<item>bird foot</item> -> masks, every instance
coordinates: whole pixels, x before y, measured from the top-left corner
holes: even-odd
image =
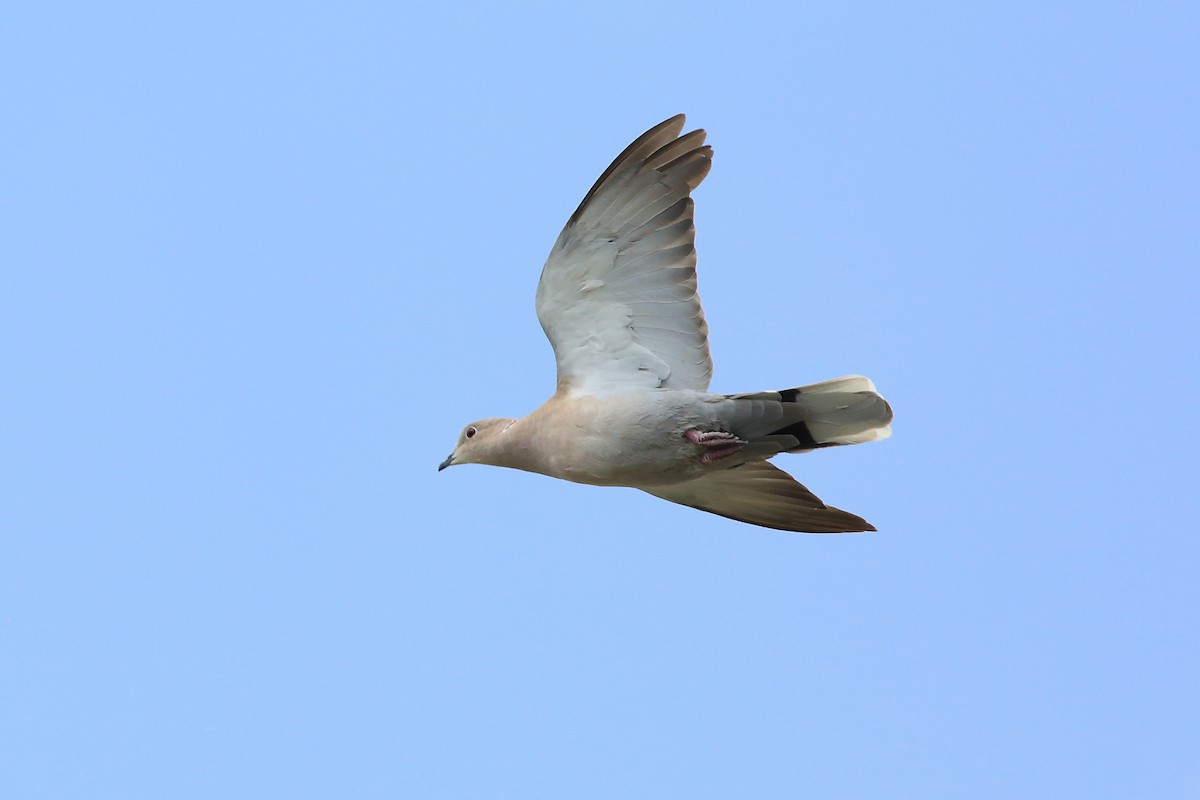
[[[732,434],[724,431],[704,431],[692,428],[685,431],[685,438],[705,449],[700,456],[700,463],[707,464],[715,462],[733,455],[740,451],[747,442]]]

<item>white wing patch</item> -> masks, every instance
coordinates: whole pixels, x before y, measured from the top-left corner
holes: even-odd
[[[629,389],[676,388],[706,390],[713,370],[707,344],[707,326],[696,290],[693,203],[689,194],[704,179],[711,164],[712,149],[705,145],[702,129],[679,137],[685,119],[681,114],[653,128],[628,147],[599,178],[559,235],[543,270],[536,297],[537,315],[556,353],[559,390],[579,394],[598,394]]]

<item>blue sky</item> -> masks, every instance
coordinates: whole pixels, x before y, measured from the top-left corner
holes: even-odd
[[[6,380],[0,399],[0,793],[7,797],[1035,798],[1200,797],[1197,439],[1200,170],[1200,15],[1187,3],[956,3],[690,6],[644,3],[403,8],[400,4],[66,4],[0,11],[0,352]],[[892,440],[778,460],[824,499],[875,522],[878,535],[805,536],[752,528],[626,490],[586,487],[483,466],[434,472],[468,420],[529,412],[553,391],[553,358],[532,311],[536,278],[555,235],[595,177],[634,135],[678,111],[709,131],[715,169],[696,193],[700,286],[711,327],[716,391],[772,390],[856,372],[871,376],[897,411]]]

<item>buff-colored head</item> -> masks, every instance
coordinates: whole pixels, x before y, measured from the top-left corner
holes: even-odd
[[[438,467],[439,471],[453,465],[472,463],[497,464],[492,455],[498,448],[500,435],[515,421],[507,418],[488,418],[471,423],[463,429],[451,454]]]

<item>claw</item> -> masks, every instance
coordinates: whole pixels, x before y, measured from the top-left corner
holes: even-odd
[[[694,443],[699,445],[708,447],[732,444],[745,444],[745,442],[732,434],[724,431],[702,431],[698,429],[690,429],[685,432],[685,436]]]
[[[685,431],[686,438],[705,449],[700,456],[701,463],[708,464],[726,458],[739,452],[747,442],[726,431],[704,431],[692,428]]]

